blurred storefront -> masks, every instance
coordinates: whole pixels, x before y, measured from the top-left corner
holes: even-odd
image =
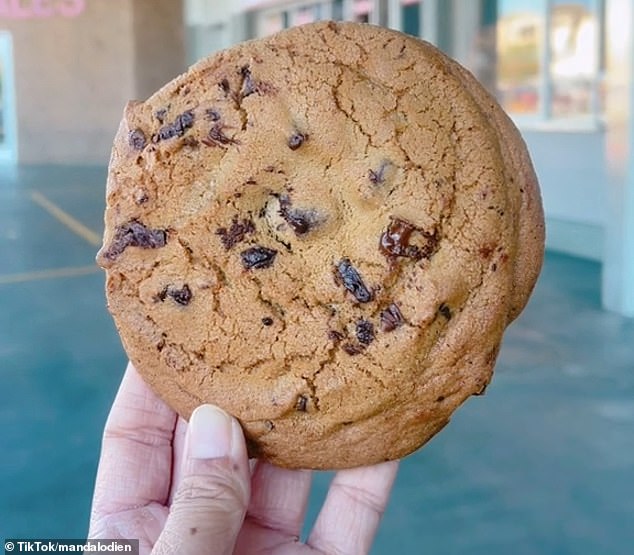
[[[634,316],[634,167],[630,161],[633,139],[631,109],[634,102],[633,53],[634,17],[631,0],[0,0],[0,159],[21,162],[104,163],[125,100],[144,97],[195,60],[241,40],[264,36],[287,27],[321,19],[356,20],[392,27],[431,41],[470,69],[500,101],[521,130],[529,146],[542,185],[550,248],[604,263],[604,303],[608,307]]]

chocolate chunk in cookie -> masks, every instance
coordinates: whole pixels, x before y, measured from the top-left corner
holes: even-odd
[[[367,346],[373,341],[375,337],[374,326],[369,320],[362,319],[356,323],[355,332],[357,340],[362,344]]]
[[[416,230],[415,226],[405,220],[394,218],[391,221],[387,229],[381,236],[379,246],[380,251],[386,256],[391,257],[405,257],[419,259],[423,256],[417,246],[408,244],[412,234]]]
[[[242,78],[241,96],[244,98],[252,94],[257,91],[257,86],[254,80],[253,80],[249,66],[243,66],[240,71]]]
[[[364,351],[365,347],[364,345],[357,343],[347,342],[342,345],[342,349],[350,356],[355,356],[360,354]]]
[[[181,306],[187,306],[190,302],[192,298],[192,293],[190,287],[185,283],[181,288],[171,285],[166,287],[156,296],[156,300],[163,301],[168,297]]]
[[[290,199],[287,195],[282,195],[279,199],[280,208],[279,212],[282,217],[289,225],[296,235],[302,235],[306,233],[310,230],[312,223],[312,216],[309,212],[298,209],[292,207]]]
[[[238,144],[238,141],[226,135],[224,131],[225,126],[221,122],[216,122],[211,128],[208,133],[206,137],[202,139],[203,144],[213,147],[214,146],[225,146],[229,145]]]
[[[445,303],[441,303],[438,309],[438,311],[446,320],[450,320],[452,317],[452,313],[450,307]]]
[[[387,308],[380,313],[380,329],[384,332],[389,332],[393,331],[404,323],[404,319],[400,310],[396,303],[391,303]]]
[[[158,133],[152,137],[153,142],[157,142],[170,139],[174,137],[180,137],[184,135],[189,128],[193,127],[195,118],[193,110],[188,110],[178,115],[173,122],[164,126],[159,129]]]
[[[386,175],[386,170],[388,166],[388,162],[382,162],[377,170],[370,169],[368,173],[368,177],[371,183],[375,185],[382,185],[385,181]]]
[[[133,220],[116,228],[115,235],[113,240],[103,254],[106,259],[113,260],[123,253],[126,248],[131,247],[140,247],[146,249],[153,249],[165,246],[167,239],[167,232],[162,229],[150,229],[137,220]]]
[[[205,110],[205,115],[206,119],[213,122],[217,122],[220,121],[221,117],[220,113],[217,109],[213,108],[208,108],[210,109]]]
[[[146,146],[147,140],[144,132],[139,127],[129,132],[128,138],[128,142],[131,148],[135,150],[140,151]]]
[[[382,254],[389,258],[403,257],[418,260],[429,257],[433,252],[438,242],[438,238],[435,233],[430,233],[423,230],[419,229],[408,221],[398,218],[393,218],[385,231],[381,235],[379,243],[379,249]],[[415,232],[417,236],[418,244],[411,244],[412,236]]]
[[[292,150],[296,150],[302,146],[307,139],[309,137],[303,133],[296,131],[289,138],[287,143],[289,148]]]
[[[358,302],[365,303],[372,301],[374,297],[372,292],[365,284],[359,272],[351,263],[349,259],[344,258],[337,264],[335,277],[337,282],[341,283],[345,289],[351,293]]]
[[[248,219],[239,220],[235,215],[229,228],[223,227],[217,229],[215,233],[219,236],[225,250],[229,250],[244,240],[246,236],[255,232],[255,227],[252,220]]]
[[[269,268],[273,263],[277,254],[276,250],[261,246],[257,246],[245,250],[240,254],[243,267],[248,270],[253,269],[262,269]]]
[[[295,406],[297,411],[302,412],[306,412],[307,410],[309,398],[308,397],[304,395],[300,395],[297,399],[296,404]]]
[[[156,110],[154,114],[159,123],[162,124],[164,123],[167,117],[168,109],[166,108],[162,108],[157,110]]]

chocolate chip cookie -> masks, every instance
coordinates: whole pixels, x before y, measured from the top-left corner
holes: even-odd
[[[361,24],[324,22],[290,29],[268,38],[244,43],[206,58],[145,101],[128,104],[114,143],[108,178],[105,237],[97,260],[106,271],[108,304],[130,359],[154,390],[186,419],[199,403],[213,402],[239,418],[248,440],[250,454],[286,467],[343,468],[400,458],[417,449],[448,423],[451,413],[470,396],[482,393],[490,380],[504,329],[524,308],[542,265],[544,226],[539,189],[526,148],[517,130],[490,95],[465,70],[429,44],[391,30]]]

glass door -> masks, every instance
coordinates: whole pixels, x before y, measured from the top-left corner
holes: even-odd
[[[8,32],[0,30],[0,163],[14,163],[17,159],[17,151],[16,136],[14,90],[12,45],[11,36]]]

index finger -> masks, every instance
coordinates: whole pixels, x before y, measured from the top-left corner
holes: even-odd
[[[323,506],[307,542],[308,545],[325,553],[350,554],[364,554],[368,553],[387,503],[398,468],[398,461],[391,461],[373,466],[339,471],[334,477]]]
[[[106,423],[102,444],[102,450],[97,474],[91,521],[106,515],[146,505],[153,501],[165,505],[168,497],[171,478],[172,454],[172,440],[177,419],[176,413],[154,394],[141,378],[133,365],[129,363]]]

